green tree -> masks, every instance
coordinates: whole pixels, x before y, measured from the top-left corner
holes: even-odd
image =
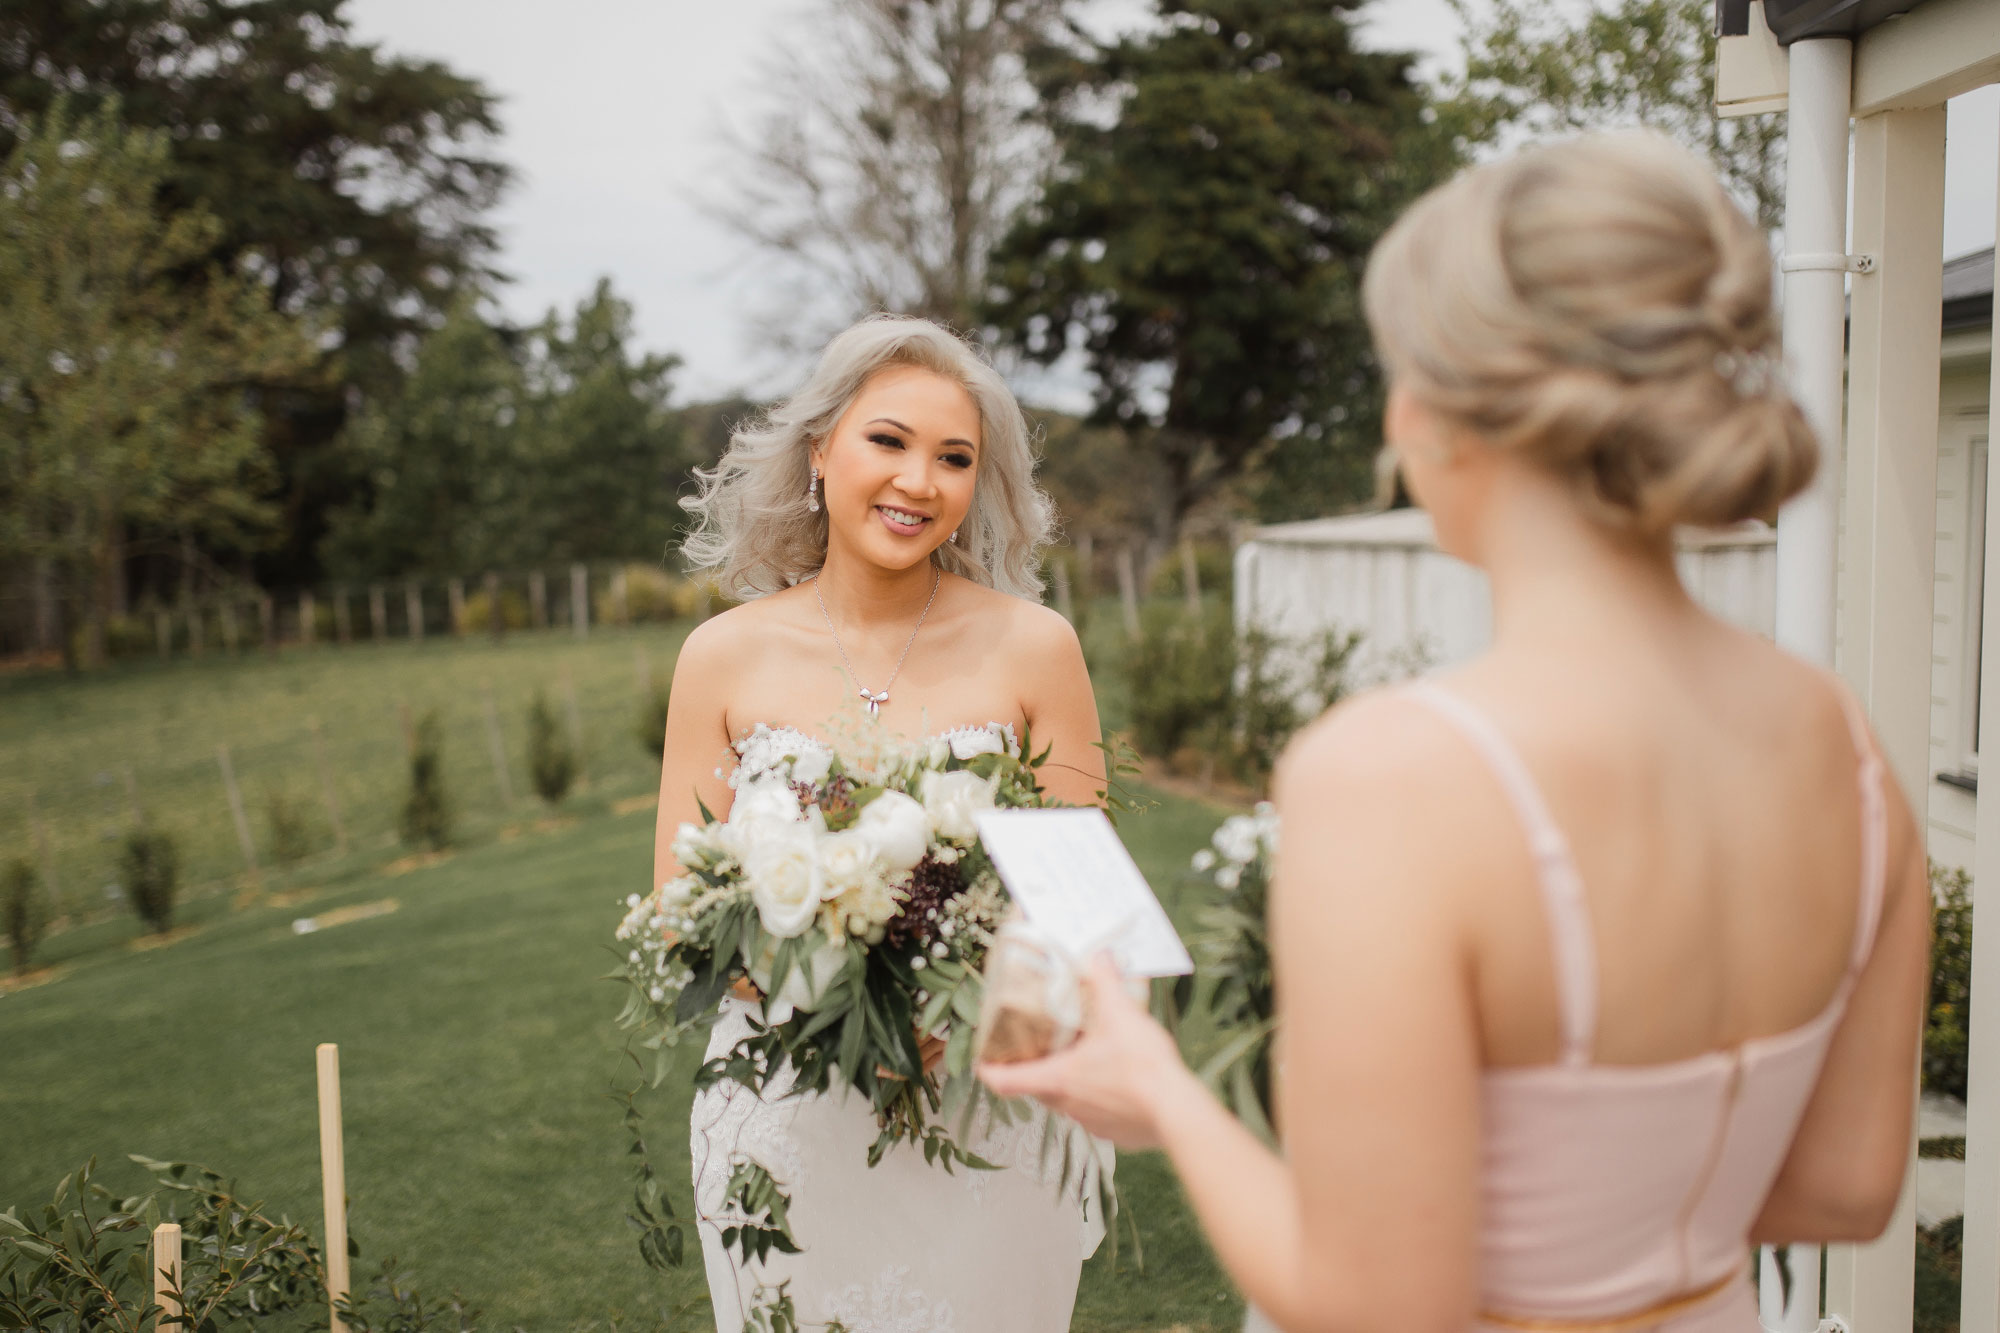
[[[603,278],[566,320],[552,309],[527,343],[527,396],[515,462],[518,547],[512,560],[568,560],[660,555],[671,539],[680,513],[674,500],[691,464],[680,419],[668,406],[677,358],[632,351],[632,309]]]
[[[1315,509],[1363,494],[1379,435],[1353,412],[1380,392],[1359,304],[1359,278],[1370,246],[1399,209],[1452,163],[1450,140],[1431,122],[1408,55],[1357,50],[1352,17],[1362,0],[1159,0],[1160,24],[1134,37],[1042,49],[1033,64],[1062,156],[1050,182],[994,254],[990,318],[1028,357],[1051,363],[1079,348],[1097,380],[1095,419],[1131,430],[1165,475],[1161,536],[1264,455],[1290,462],[1292,501]]]
[[[165,133],[123,128],[113,103],[79,120],[59,101],[42,120],[22,126],[0,169],[0,554],[51,562],[85,611],[82,655],[89,666],[104,660],[106,623],[120,603],[128,524],[169,525],[229,546],[269,527],[272,512],[260,499],[266,475],[255,382],[297,372],[314,358],[313,346],[296,320],[273,311],[257,274],[213,261],[220,222],[196,208],[163,214],[154,207],[169,167]]]
[[[1779,115],[1720,118],[1714,108],[1716,37],[1712,0],[1595,0],[1580,22],[1573,5],[1562,0],[1450,0],[1464,27],[1465,71],[1449,85],[1446,114],[1470,136],[1483,139],[1505,131],[1536,138],[1569,132],[1633,126],[1654,127],[1704,155],[1768,232],[1782,225],[1785,124]]]
[[[355,578],[405,573],[460,574],[485,568],[510,538],[516,440],[524,383],[522,371],[502,338],[467,298],[454,308],[442,327],[419,344],[411,373],[401,388],[370,403],[350,427],[350,448],[368,483],[365,495],[331,516],[326,562],[339,574]]]
[[[396,357],[410,338],[434,326],[465,289],[486,284],[495,238],[483,215],[508,180],[508,169],[489,154],[498,127],[492,98],[480,85],[435,62],[398,59],[351,37],[343,0],[41,0],[0,6],[0,155],[14,149],[23,125],[67,94],[83,109],[117,97],[129,125],[160,131],[167,155],[155,199],[167,217],[200,205],[217,220],[198,251],[167,270],[197,288],[210,272],[256,271],[267,307],[292,314],[310,313],[325,330],[319,364],[269,371],[258,378],[263,438],[275,474],[263,488],[283,509],[275,546],[259,558],[266,581],[309,581],[327,510],[345,501],[358,478],[338,443],[350,401],[383,393],[402,378]]]

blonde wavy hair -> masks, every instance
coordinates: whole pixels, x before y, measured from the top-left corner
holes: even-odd
[[[809,510],[810,448],[828,434],[871,376],[890,366],[915,366],[959,383],[974,401],[982,423],[973,504],[955,542],[940,546],[932,558],[944,569],[1011,595],[1038,600],[1043,586],[1039,569],[1040,549],[1054,537],[1054,505],[1034,480],[1035,459],[1029,427],[1014,396],[996,370],[973,347],[939,324],[916,318],[877,314],[835,336],[802,386],[762,416],[738,427],[715,467],[695,470],[700,492],[679,501],[696,519],[681,544],[689,568],[710,571],[723,594],[742,601],[793,586],[821,568],[827,548],[828,514]]]
[[[1773,266],[1767,241],[1699,159],[1657,133],[1628,133],[1574,138],[1466,171],[1421,199],[1382,239],[1371,258],[1363,289],[1367,315],[1387,372],[1432,408],[1467,425],[1495,447],[1517,451],[1570,480],[1585,507],[1605,521],[1652,536],[1681,524],[1716,527],[1767,516],[1810,482],[1818,462],[1818,443],[1782,380],[1773,307]]]

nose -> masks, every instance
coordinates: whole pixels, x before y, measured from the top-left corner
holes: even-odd
[[[909,450],[894,479],[897,489],[914,500],[920,501],[935,497],[938,491],[934,475],[935,461],[921,455],[915,450]]]

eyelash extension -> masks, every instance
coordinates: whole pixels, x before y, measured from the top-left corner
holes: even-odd
[[[888,433],[875,433],[866,437],[872,442],[888,447],[903,448],[905,443],[899,437]],[[963,470],[972,467],[973,461],[969,455],[956,453],[943,456],[944,460],[956,468]]]

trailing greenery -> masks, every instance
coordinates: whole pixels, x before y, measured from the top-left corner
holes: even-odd
[[[118,864],[120,883],[133,908],[148,929],[163,935],[170,930],[179,883],[179,856],[177,843],[170,833],[149,824],[140,824],[129,831],[122,841]]]
[[[452,837],[453,813],[444,778],[442,725],[438,711],[433,709],[426,712],[415,724],[409,760],[409,789],[402,810],[398,829],[405,845],[440,850],[449,845]]]
[[[569,792],[576,774],[576,756],[548,701],[545,691],[538,689],[533,696],[528,713],[528,745],[530,774],[535,790],[544,802],[552,806],[559,804]]]
[[[1972,919],[1969,873],[1930,862],[1930,881],[1933,900],[1930,989],[1923,1043],[1923,1087],[1963,1100],[1966,1096]]]
[[[14,971],[24,975],[30,968],[46,922],[47,908],[41,889],[39,876],[31,864],[17,857],[10,861],[0,876],[0,911],[4,911],[4,925],[8,935]]]

